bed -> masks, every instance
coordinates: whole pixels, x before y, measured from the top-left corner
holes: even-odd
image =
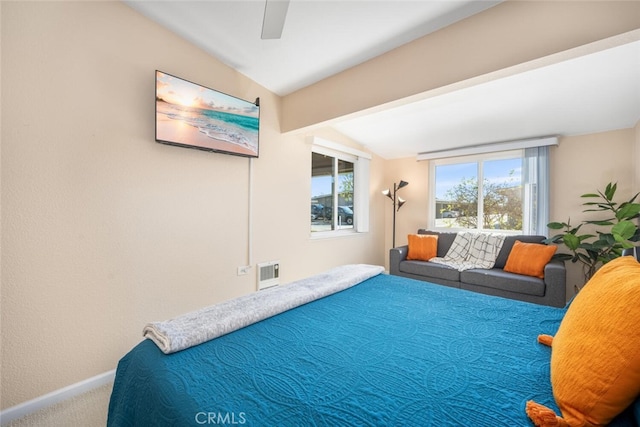
[[[555,334],[566,310],[490,296],[385,274],[377,274],[354,285],[183,350],[165,354],[153,340],[144,340],[121,359],[118,366],[108,414],[108,426],[270,425],[287,426],[316,425],[406,426],[411,425],[440,426],[532,426],[525,412],[526,402],[532,399],[556,411],[549,377],[550,349],[536,342],[539,334]]]

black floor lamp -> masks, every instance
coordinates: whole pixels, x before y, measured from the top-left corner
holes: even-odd
[[[408,182],[401,180],[398,184],[394,183],[393,190],[392,194],[390,189],[382,191],[382,194],[390,198],[393,204],[393,248],[395,248],[396,222],[396,213],[402,206],[406,201],[400,197],[397,196],[397,191],[404,187],[408,185]]]

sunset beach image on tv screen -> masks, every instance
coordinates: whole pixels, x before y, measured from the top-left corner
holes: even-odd
[[[163,143],[250,157],[258,157],[259,149],[259,106],[255,104],[156,70],[156,140]]]

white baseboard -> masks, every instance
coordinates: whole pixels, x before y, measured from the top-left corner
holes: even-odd
[[[12,421],[23,417],[39,410],[76,396],[106,384],[113,381],[115,377],[115,369],[68,386],[20,404],[6,409],[0,412],[0,424],[4,425]]]

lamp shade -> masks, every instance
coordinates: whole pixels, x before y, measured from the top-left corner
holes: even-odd
[[[403,205],[404,203],[405,205],[406,200],[402,199],[403,198],[398,197],[397,206],[397,210],[399,210]]]
[[[383,190],[382,194],[387,197],[392,201],[393,205],[393,247],[395,248],[396,222],[396,212],[404,205],[406,201],[397,195],[398,190],[410,184],[406,181],[402,180],[398,183],[393,183],[393,192],[389,189]]]

